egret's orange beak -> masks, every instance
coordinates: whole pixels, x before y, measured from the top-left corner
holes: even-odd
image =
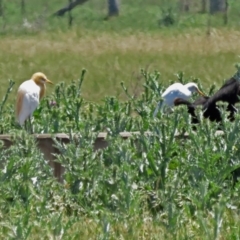
[[[53,83],[48,79],[46,79],[46,83],[52,84],[53,86]]]
[[[199,90],[197,90],[200,95],[204,96],[206,95]]]

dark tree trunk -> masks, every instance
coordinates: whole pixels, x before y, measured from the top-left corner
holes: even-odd
[[[63,16],[66,12],[70,11],[77,6],[82,4],[88,1],[89,0],[73,0],[75,1],[70,1],[68,5],[63,8],[62,8],[53,14],[53,15],[58,16]]]
[[[73,18],[72,15],[71,11],[68,11],[68,23],[70,28],[72,25]],[[73,4],[72,3],[72,0],[69,0],[69,5]]]
[[[217,12],[225,12],[226,10],[226,0],[210,0],[210,13],[213,14]]]
[[[201,13],[206,13],[207,11],[207,0],[202,0],[201,5]]]
[[[25,15],[25,0],[21,0],[21,11],[22,15]]]
[[[119,0],[108,0],[108,14],[109,18],[111,16],[115,16],[119,15]]]
[[[228,11],[229,5],[228,0],[226,0],[226,7],[224,17],[224,24],[227,25],[228,23]]]
[[[190,10],[190,4],[189,0],[179,0],[179,5],[180,11],[185,12],[189,12]]]
[[[3,16],[3,0],[0,0],[0,17]]]

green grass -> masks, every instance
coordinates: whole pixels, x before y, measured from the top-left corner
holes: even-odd
[[[155,70],[160,71],[162,76],[161,81],[167,83],[169,79],[177,81],[174,73],[181,71],[185,72],[186,76],[191,77],[200,78],[202,83],[205,88],[214,83],[220,87],[224,79],[230,77],[234,72],[234,63],[239,61],[240,44],[237,40],[239,37],[239,32],[233,30],[229,31],[225,30],[215,30],[211,37],[207,37],[199,30],[189,33],[173,36],[165,36],[161,33],[148,34],[140,33],[136,33],[133,35],[124,35],[103,33],[99,36],[96,34],[79,37],[77,28],[64,34],[58,33],[52,34],[41,33],[33,36],[5,37],[1,39],[0,49],[1,53],[0,60],[1,64],[0,66],[2,83],[1,94],[3,94],[6,90],[8,79],[13,79],[16,83],[14,91],[15,93],[18,85],[25,80],[30,78],[34,72],[41,71],[45,73],[54,83],[58,83],[62,81],[69,82],[78,78],[82,68],[87,68],[86,80],[83,87],[83,96],[90,101],[100,101],[104,96],[111,95],[115,95],[120,97],[120,81],[125,82],[127,86],[132,87],[131,91],[136,91],[138,95],[141,91],[142,79],[140,73],[141,68],[151,71]],[[53,90],[49,87],[48,91],[49,93]]]
[[[192,7],[192,12],[185,14],[179,12],[175,1],[147,1],[133,1],[121,3],[121,16],[104,22],[103,19],[106,14],[106,4],[96,0],[78,7],[73,11],[74,21],[72,29],[67,28],[67,15],[62,18],[56,18],[49,16],[60,7],[65,5],[65,1],[51,1],[51,4],[45,2],[26,1],[26,16],[21,16],[20,4],[13,1],[4,2],[4,15],[0,20],[2,26],[0,42],[0,73],[2,85],[0,95],[3,95],[7,87],[7,79],[15,80],[14,94],[17,90],[17,86],[23,81],[30,78],[35,71],[42,71],[56,83],[73,80],[78,78],[82,68],[86,68],[88,72],[83,88],[83,94],[86,99],[99,102],[105,95],[115,95],[121,97],[120,81],[124,81],[134,91],[141,93],[141,84],[140,69],[146,69],[150,71],[156,70],[161,72],[163,82],[167,83],[169,79],[176,80],[174,73],[184,71],[188,77],[193,76],[201,79],[204,88],[215,82],[219,87],[223,80],[232,75],[234,70],[233,66],[239,59],[240,46],[238,39],[240,33],[236,30],[239,24],[237,9],[239,5],[235,2],[231,3],[228,26],[223,26],[222,16],[211,16],[212,24],[210,31],[210,37],[207,33],[208,15],[195,13],[200,8]],[[162,16],[162,10],[172,7],[176,21],[175,25],[168,28],[159,26],[158,21]],[[23,27],[22,21],[25,17],[33,27],[29,28]],[[10,100],[14,101],[14,96],[10,96]],[[51,93],[52,89],[47,92]]]

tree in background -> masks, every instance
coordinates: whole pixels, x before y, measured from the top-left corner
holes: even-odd
[[[88,1],[89,0],[71,0],[73,1],[69,1],[68,5],[67,5],[64,7],[55,12],[53,15],[58,16],[63,16],[66,12],[70,12],[73,9],[79,5],[80,5]],[[104,19],[107,19],[112,16],[118,16],[119,14],[119,0],[107,0],[108,6],[108,16]]]
[[[3,16],[3,2],[4,1],[0,0],[0,17]]]
[[[114,16],[118,16],[119,14],[119,1],[117,0],[108,0],[108,17]]]
[[[201,11],[199,12],[203,13],[206,13],[207,11],[207,0],[202,0],[201,3]]]
[[[184,12],[188,12],[190,9],[190,4],[189,0],[180,0],[179,3],[179,5],[180,11]]]
[[[218,12],[225,12],[228,4],[226,3],[229,1],[225,0],[202,0],[198,2],[201,4],[201,8],[200,12],[203,13],[209,12],[212,14]],[[180,10],[182,11],[189,12],[192,5],[192,4],[191,0],[179,0],[179,2]]]
[[[53,15],[58,16],[63,16],[66,12],[70,11],[77,6],[82,4],[88,1],[89,0],[75,0],[73,1],[69,1],[69,4],[55,12]]]
[[[225,12],[227,9],[227,0],[210,0],[209,5],[209,9],[211,14],[218,12]]]
[[[25,0],[21,0],[21,12],[24,17],[25,14]]]

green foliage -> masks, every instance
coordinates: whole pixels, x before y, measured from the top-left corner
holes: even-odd
[[[1,219],[0,230],[2,237],[19,239],[44,238],[88,239],[97,232],[101,239],[117,238],[121,236],[125,238],[137,239],[141,231],[155,238],[162,232],[165,239],[199,238],[214,239],[227,237],[226,232],[239,238],[239,233],[235,231],[236,221],[236,214],[239,209],[239,183],[233,184],[233,179],[236,175],[240,166],[238,141],[240,129],[238,122],[239,115],[234,123],[223,120],[224,136],[215,135],[218,125],[204,120],[197,127],[196,133],[192,129],[187,111],[184,107],[175,108],[172,114],[159,114],[155,120],[152,116],[154,108],[159,100],[159,96],[165,89],[158,72],[149,73],[142,70],[144,81],[142,94],[136,98],[122,81],[121,86],[127,97],[126,101],[121,101],[115,97],[106,97],[101,104],[93,104],[82,97],[85,69],[78,80],[67,85],[63,82],[56,85],[53,93],[44,99],[34,114],[32,125],[35,133],[46,133],[67,132],[70,137],[70,143],[65,145],[53,140],[60,153],[55,155],[56,159],[64,168],[63,183],[59,183],[55,180],[51,169],[38,149],[34,138],[14,122],[13,112],[5,110],[14,107],[5,101],[13,86],[11,82],[1,106],[3,105],[1,117],[3,124],[3,133],[11,133],[14,144],[7,150],[1,145],[0,157],[2,168],[0,174],[1,184]],[[108,131],[107,141],[111,144],[104,149],[94,151],[93,144],[99,131]],[[118,134],[123,131],[138,131],[140,133],[126,140],[121,139]],[[177,75],[179,82],[200,81],[197,79],[187,79],[181,71]],[[144,225],[150,227],[153,231],[144,230]],[[188,139],[183,137],[186,131],[190,134]],[[223,119],[227,118],[223,111]],[[174,137],[177,132],[180,137]],[[148,135],[143,133],[150,130]],[[213,87],[208,87],[210,92]]]
[[[203,119],[200,109],[197,113],[202,122],[194,132],[185,107],[177,107],[172,114],[160,114],[153,120],[153,112],[166,86],[177,81],[184,83],[191,81],[197,82],[201,90],[208,95],[212,95],[216,89],[215,82],[232,74],[232,62],[237,61],[235,53],[239,50],[238,38],[239,16],[239,1],[230,0],[228,30],[223,27],[222,14],[211,16],[198,13],[200,1],[191,0],[190,13],[179,12],[176,0],[136,0],[122,1],[120,12],[120,16],[107,21],[103,20],[106,15],[106,1],[92,0],[72,10],[73,26],[69,31],[67,14],[62,18],[51,17],[53,13],[68,2],[66,1],[44,1],[26,0],[25,14],[21,14],[20,1],[3,1],[3,13],[0,17],[1,51],[0,58],[2,79],[0,111],[0,134],[11,134],[13,145],[6,150],[0,141],[1,184],[0,195],[0,236],[4,239],[239,239],[239,183],[235,182],[239,174],[240,160],[238,115],[234,123],[223,120],[223,136],[215,136],[218,125]],[[53,133],[64,132],[70,135],[70,144],[64,145],[54,139],[56,148],[60,151],[55,156],[57,161],[64,167],[63,182],[59,183],[54,179],[52,170],[37,147],[36,140],[17,124],[15,118],[13,100],[18,85],[35,71],[44,71],[56,84],[34,113],[32,124],[34,133]],[[107,131],[107,140],[110,144],[104,149],[94,151],[93,146],[98,132]],[[123,131],[135,131],[139,133],[126,140],[121,139],[118,134]],[[85,80],[85,69],[78,80],[74,81],[81,65],[89,70]],[[173,69],[184,70],[185,74],[180,71],[173,77]],[[139,68],[143,66],[150,71],[142,70],[139,75]],[[16,85],[11,81],[3,81],[10,78],[16,80]],[[183,136],[186,132],[190,133],[188,140]],[[162,72],[149,72],[156,68]],[[146,130],[153,134],[143,134]],[[223,111],[223,119],[227,118]],[[206,36],[208,29],[210,34]]]
[[[159,21],[159,25],[161,26],[165,26],[168,27],[174,24],[176,20],[175,19],[173,12],[172,14],[172,9],[170,8],[165,11],[163,11],[162,17]]]
[[[189,2],[189,12],[181,12],[178,0],[151,0],[147,1],[139,0],[135,0],[123,1],[120,6],[120,16],[121,20],[104,21],[104,18],[107,14],[107,8],[106,1],[90,0],[72,10],[73,24],[81,28],[102,31],[115,31],[113,32],[138,30],[143,31],[159,31],[158,22],[160,17],[162,25],[168,26],[172,24],[174,19],[178,28],[182,28],[203,27],[207,25],[207,14],[198,14],[201,10],[201,3],[197,0],[193,0]],[[67,12],[63,17],[54,17],[53,14],[58,10],[66,5],[67,1],[54,0],[50,2],[45,1],[25,0],[25,11],[22,13],[21,1],[3,1],[3,14],[0,18],[0,34],[10,33],[31,34],[41,30],[56,31],[64,31],[68,29],[68,16]],[[238,27],[239,2],[235,0],[229,1],[229,19],[228,24]],[[212,16],[212,23],[214,27],[223,25],[224,22],[222,14]]]
[[[66,5],[67,1],[60,0],[47,1],[25,0],[25,13],[21,9],[21,1],[3,1],[3,14],[0,18],[0,35],[1,39],[0,50],[0,68],[2,83],[0,91],[0,96],[4,95],[4,90],[8,84],[8,79],[14,79],[17,86],[23,81],[30,78],[34,72],[43,71],[55,84],[64,81],[69,84],[72,79],[76,79],[80,68],[84,67],[89,70],[88,78],[84,85],[83,94],[85,99],[96,101],[102,100],[105,95],[112,95],[120,97],[121,89],[116,83],[124,80],[129,87],[135,89],[136,95],[142,91],[138,87],[144,79],[139,77],[139,69],[144,68],[150,71],[157,69],[161,72],[165,83],[172,77],[172,69],[182,70],[189,76],[199,76],[204,84],[220,84],[220,80],[232,74],[232,63],[239,60],[237,54],[240,50],[240,43],[235,39],[239,37],[239,1],[234,0],[230,1],[228,25],[224,26],[222,14],[211,15],[198,13],[201,8],[199,0],[190,0],[190,12],[181,12],[177,0],[168,1],[164,0],[136,0],[122,1],[120,8],[120,16],[104,21],[107,11],[106,0],[102,1],[96,0],[90,0],[72,10],[73,24],[71,28],[68,27],[68,13],[61,18],[52,16],[55,11]],[[172,27],[159,27],[159,20],[163,20],[165,25],[174,21]],[[10,96],[11,101],[16,100]],[[47,92],[52,92],[50,87]]]

